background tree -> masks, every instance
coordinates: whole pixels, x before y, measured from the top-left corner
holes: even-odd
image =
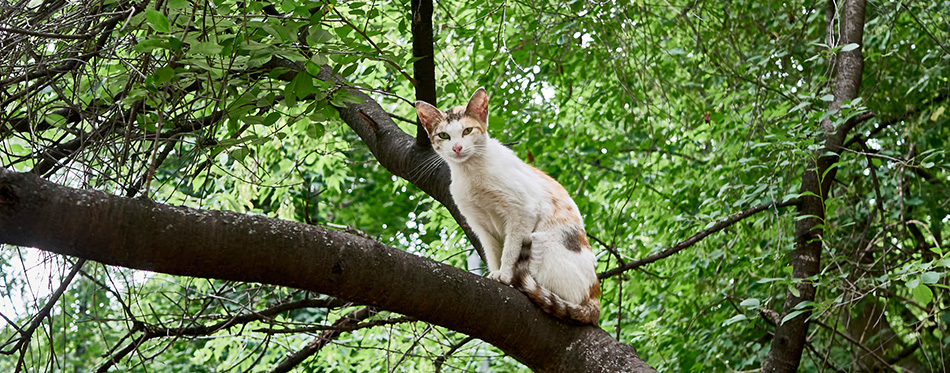
[[[948,371],[947,241],[950,200],[947,157],[950,17],[943,4],[788,1],[688,2],[396,2],[100,1],[34,0],[0,5],[0,161],[0,231],[4,330],[0,334],[0,370],[353,371],[578,369],[652,366],[662,371],[791,370]],[[451,267],[479,273],[478,246],[447,195],[448,173],[418,136],[412,100],[437,100],[440,106],[463,103],[479,85],[490,90],[490,131],[528,161],[555,177],[575,196],[599,256],[604,306],[601,329],[564,326],[546,317],[515,291]],[[434,27],[429,43],[424,37],[429,9]]]

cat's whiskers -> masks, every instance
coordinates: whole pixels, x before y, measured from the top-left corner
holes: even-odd
[[[439,155],[433,152],[427,159],[420,163],[406,174],[410,180],[418,179],[428,175],[433,171],[437,169],[442,166],[445,162]]]

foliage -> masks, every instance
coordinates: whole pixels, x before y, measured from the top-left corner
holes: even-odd
[[[867,368],[869,351],[902,370],[946,370],[950,346],[947,275],[950,196],[947,149],[950,136],[950,59],[947,3],[876,2],[868,5],[863,48],[865,64],[861,97],[831,111],[834,55],[857,46],[838,44],[826,35],[826,4],[812,1],[662,2],[484,2],[462,1],[435,3],[437,87],[440,105],[462,104],[479,85],[490,90],[490,133],[563,184],[584,212],[602,271],[657,253],[744,209],[799,198],[802,171],[820,146],[819,120],[830,117],[837,125],[868,112],[875,116],[854,129],[839,162],[833,191],[824,204],[822,269],[815,303],[799,305],[815,322],[802,370]],[[8,26],[0,27],[0,159],[5,168],[36,172],[59,183],[151,198],[170,204],[237,211],[358,231],[386,244],[459,267],[467,267],[473,250],[449,213],[431,197],[384,169],[333,109],[359,99],[315,76],[323,64],[370,95],[398,119],[414,118],[410,4],[406,1],[339,2],[202,0],[135,3],[111,0],[72,3],[36,0],[1,7]],[[604,311],[600,326],[632,345],[659,371],[755,370],[765,358],[787,291],[794,291],[789,256],[795,245],[795,208],[771,207],[663,260],[602,280]],[[282,288],[144,273],[89,263],[69,287],[22,354],[0,355],[0,371],[16,368],[22,356],[25,371],[94,370],[138,336],[144,326],[166,328],[205,325],[279,304],[326,297]],[[311,326],[329,326],[362,307],[348,304],[300,309],[198,335],[150,339],[115,364],[118,371],[267,371],[325,331]],[[492,347],[455,332],[380,311],[363,322],[395,320],[343,334],[297,369],[301,371],[432,371],[441,356],[444,370],[516,371],[520,366]],[[0,334],[6,342],[37,313],[75,260],[50,257],[34,268],[29,249],[6,247],[0,252],[4,297],[17,308]],[[401,119],[405,131],[415,134],[415,123]],[[431,165],[423,164],[412,172],[427,173]]]

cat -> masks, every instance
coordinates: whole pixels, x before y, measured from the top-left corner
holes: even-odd
[[[559,183],[543,172],[525,163],[508,148],[487,134],[488,98],[485,88],[478,88],[465,106],[458,106],[443,112],[431,104],[419,100],[415,104],[419,119],[429,136],[434,150],[449,166],[451,175],[450,191],[454,201],[483,246],[491,279],[510,285],[523,292],[545,311],[561,319],[596,325],[600,314],[600,286],[595,269],[596,258],[587,239],[582,218],[575,203]]]

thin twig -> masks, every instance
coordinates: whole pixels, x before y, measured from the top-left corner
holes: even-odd
[[[434,361],[435,371],[437,373],[441,372],[442,366],[448,358],[450,356],[456,351],[463,346],[476,338],[469,336],[452,345],[447,352],[440,356]]]
[[[95,35],[88,34],[72,35],[47,33],[16,28],[0,27],[0,32],[6,32],[27,35],[41,37],[45,38],[64,39],[90,39]]]
[[[850,342],[864,351],[876,360],[881,363],[886,370],[893,372],[899,372],[880,356],[869,348],[865,346],[853,337],[847,334],[829,326],[819,320],[811,320],[811,322],[830,330],[846,339]]]
[[[56,290],[47,301],[43,308],[34,315],[29,326],[23,330],[18,329],[20,336],[17,342],[11,350],[7,351],[0,351],[3,354],[9,354],[22,348],[29,343],[32,338],[34,332],[39,327],[43,320],[49,316],[52,309],[86,261],[86,259],[80,258],[75,264]]]
[[[330,326],[318,325],[300,328],[287,328],[281,329],[267,328],[255,329],[254,332],[261,332],[271,334],[290,334],[309,333],[317,331],[350,331],[383,325],[388,325],[401,323],[415,321],[415,318],[407,317],[396,317],[396,318],[377,320],[361,323],[349,325],[334,325]]]
[[[608,278],[670,256],[697,243],[704,238],[729,226],[743,219],[772,207],[785,207],[799,204],[799,199],[793,199],[791,200],[779,203],[772,202],[760,205],[736,214],[731,217],[680,242],[658,253],[642,259],[638,259],[599,274],[597,275],[601,279]]]
[[[342,21],[363,37],[364,39],[368,41],[371,46],[381,55],[385,54],[370,37],[363,31],[358,27],[349,22],[335,7],[329,7],[332,11],[340,17]],[[416,80],[403,70],[401,66],[390,60],[380,58],[392,66],[399,72],[414,86],[418,85],[417,84]]]

